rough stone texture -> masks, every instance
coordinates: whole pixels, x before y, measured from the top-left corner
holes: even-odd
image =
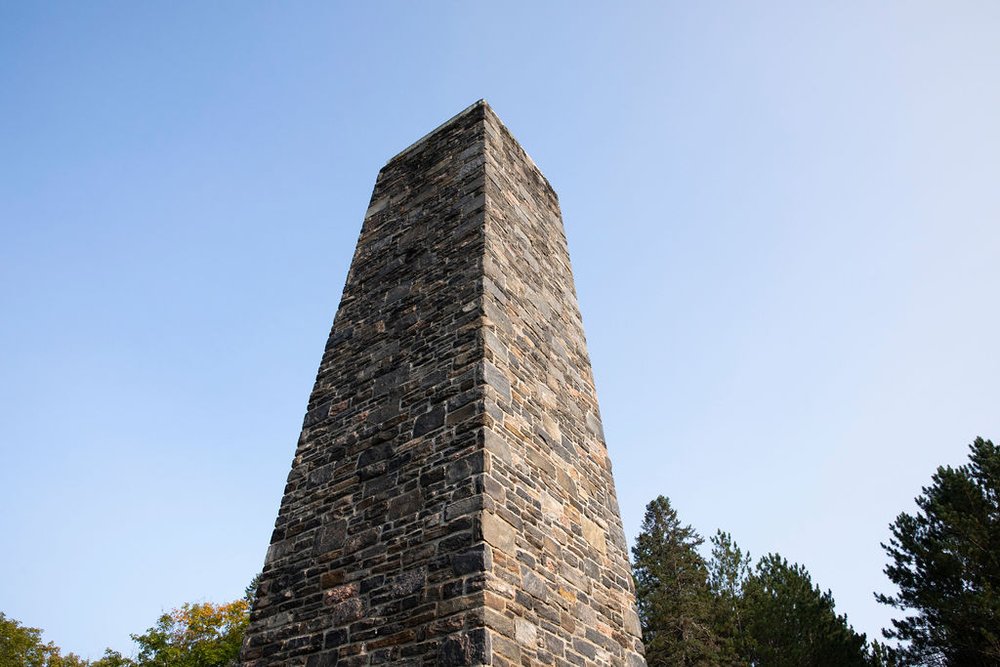
[[[556,195],[542,175],[485,102],[480,101],[391,160],[379,174],[340,305],[314,387],[266,561],[242,656],[246,666],[463,665],[644,665],[626,550]]]

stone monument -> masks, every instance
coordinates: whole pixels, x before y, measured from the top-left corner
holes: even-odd
[[[486,103],[480,100],[389,161],[379,174],[308,407],[266,559],[242,654],[244,666],[351,667],[361,665],[645,665],[626,548],[557,198],[547,180]]]

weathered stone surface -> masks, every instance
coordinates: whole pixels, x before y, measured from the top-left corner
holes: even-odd
[[[342,298],[311,396],[265,564],[242,655],[245,666],[466,665],[643,665],[630,572],[557,199],[545,178],[486,104],[478,102],[391,160],[378,176]]]

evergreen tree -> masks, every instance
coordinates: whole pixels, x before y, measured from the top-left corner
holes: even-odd
[[[917,499],[918,512],[914,515],[901,513],[890,527],[892,538],[883,546],[891,560],[884,571],[900,591],[894,596],[875,594],[878,601],[914,614],[892,621],[894,629],[882,631],[885,637],[905,641],[901,654],[911,664],[973,667],[1000,664],[1000,449],[990,441],[977,438],[971,446],[970,462],[958,468],[940,467]]]
[[[901,664],[896,650],[874,639],[870,645],[869,664],[873,667],[897,667]]]
[[[647,663],[650,667],[719,665],[719,642],[712,628],[712,599],[707,580],[708,574],[706,563],[697,550],[704,540],[690,527],[682,525],[666,497],[661,496],[648,504],[640,534],[633,549],[633,554],[639,613],[643,632]]]
[[[711,557],[708,563],[708,577],[709,587],[713,597],[713,626],[720,643],[720,664],[731,665],[748,665],[749,656],[744,625],[743,589],[751,573],[751,558],[749,553],[744,553],[732,539],[730,534],[720,530],[711,538],[712,548]]]
[[[870,664],[864,635],[859,635],[848,625],[846,616],[835,614],[832,594],[828,591],[824,593],[814,585],[808,572],[799,564],[790,564],[778,554],[769,554],[759,561],[754,572],[745,582],[743,596],[743,630],[750,664],[771,667],[841,667],[862,666]]]

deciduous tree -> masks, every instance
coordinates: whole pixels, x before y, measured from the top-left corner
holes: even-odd
[[[243,599],[226,604],[198,603],[185,605],[161,616],[156,625],[141,635],[131,636],[140,648],[136,662],[139,667],[228,667],[236,664],[248,620],[248,601]]]
[[[43,642],[40,629],[25,626],[0,612],[0,667],[84,667],[87,663],[73,653],[63,655],[58,647],[52,642]]]

